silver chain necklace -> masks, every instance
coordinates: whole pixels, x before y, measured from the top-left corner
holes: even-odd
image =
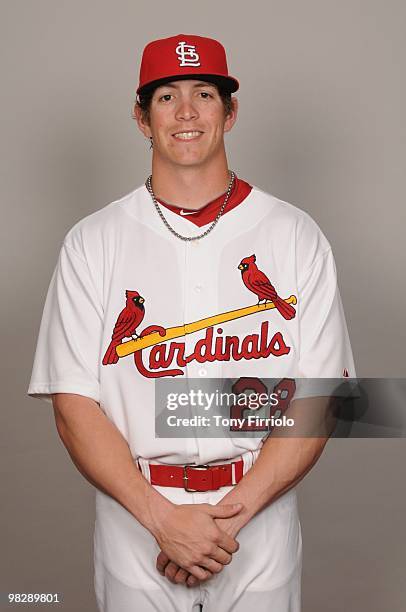
[[[224,201],[215,219],[209,228],[201,234],[196,236],[184,236],[178,233],[169,223],[165,217],[157,201],[153,191],[151,182],[152,180],[152,175],[150,175],[146,181],[145,185],[150,194],[156,209],[159,215],[167,229],[178,238],[185,241],[192,241],[200,239],[204,237],[212,231],[218,222],[226,207],[235,179],[235,173],[230,170],[230,180]]]

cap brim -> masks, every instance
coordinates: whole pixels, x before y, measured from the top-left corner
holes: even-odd
[[[234,77],[226,77],[222,75],[206,74],[197,73],[199,74],[191,74],[167,76],[150,82],[143,86],[138,88],[136,92],[138,95],[147,93],[156,88],[169,82],[180,80],[188,80],[193,79],[205,81],[213,83],[229,93],[233,93],[239,89],[239,83]]]

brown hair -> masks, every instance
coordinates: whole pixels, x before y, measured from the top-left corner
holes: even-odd
[[[143,116],[145,122],[149,125],[150,117],[150,109],[152,98],[156,88],[150,90],[137,96],[137,98],[134,104],[134,108],[139,107]],[[231,113],[232,109],[232,98],[231,93],[227,91],[216,85],[215,85],[223,103],[224,111],[226,117]],[[135,117],[133,108],[133,118]]]

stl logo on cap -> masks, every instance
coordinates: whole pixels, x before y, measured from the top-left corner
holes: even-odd
[[[225,50],[222,44],[214,39],[191,34],[180,33],[174,36],[149,42],[144,49],[141,62],[137,94],[141,94],[150,89],[177,79],[191,78],[198,79],[200,75],[204,75],[204,80],[214,83],[230,93],[237,91],[239,87],[238,80],[229,75]]]
[[[180,66],[200,66],[200,58],[196,50],[195,45],[189,45],[184,41],[178,43],[176,50],[178,57],[179,62],[180,60]]]

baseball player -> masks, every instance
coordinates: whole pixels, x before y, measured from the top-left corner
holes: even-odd
[[[269,436],[179,437],[155,437],[155,394],[157,381],[231,379],[238,394],[249,388],[279,393],[297,406],[292,379],[301,378],[354,376],[354,366],[330,245],[316,223],[304,212],[242,179],[228,168],[224,138],[236,122],[238,81],[229,75],[224,47],[218,41],[200,36],[182,34],[148,43],[143,52],[134,118],[152,150],[152,173],[141,186],[76,223],[65,236],[46,297],[28,395],[53,402],[58,431],[77,468],[96,488],[96,520],[94,536],[95,592],[101,612],[157,611],[176,612],[248,611],[298,612],[300,608],[301,538],[295,486],[322,453],[325,439],[283,439]],[[266,387],[266,379],[276,380],[273,390]]]

